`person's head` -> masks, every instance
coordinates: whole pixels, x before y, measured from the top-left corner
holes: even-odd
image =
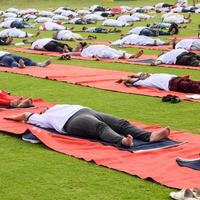
[[[80,45],[82,49],[86,48],[88,46],[87,42],[80,42]]]
[[[85,26],[83,26],[82,29],[84,31],[88,28]]]

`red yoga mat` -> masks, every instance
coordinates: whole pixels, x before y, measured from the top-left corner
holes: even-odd
[[[23,69],[10,68],[0,67],[0,71],[19,74],[30,75],[34,77],[43,78],[47,78],[51,80],[55,80],[69,83],[76,84],[83,86],[87,86],[105,90],[114,91],[125,93],[144,95],[151,96],[161,97],[165,96],[169,94],[175,95],[182,99],[195,102],[200,102],[200,100],[189,99],[184,93],[169,91],[164,91],[156,89],[144,87],[127,87],[123,84],[118,84],[114,82],[123,77],[128,77],[126,76],[133,74],[130,72],[125,72],[109,70],[90,68],[76,66],[54,65],[53,64],[49,66],[44,68],[38,67],[31,67]]]
[[[14,110],[0,111],[0,130],[3,131],[16,134],[23,134],[28,129],[47,146],[52,149],[59,152],[89,161],[94,161],[97,165],[101,165],[113,169],[127,173],[131,175],[135,175],[143,179],[150,178],[159,183],[166,186],[180,189],[183,188],[200,187],[200,172],[189,168],[181,167],[176,163],[176,157],[185,157],[190,158],[197,157],[199,152],[200,140],[200,136],[178,131],[171,131],[170,138],[177,141],[187,141],[187,143],[183,145],[171,148],[154,151],[137,153],[133,153],[126,151],[122,151],[112,146],[106,146],[97,142],[92,142],[88,140],[64,136],[52,133],[22,122],[16,122],[4,119],[5,116],[16,114],[23,112],[22,110]],[[38,100],[34,103],[36,107],[29,112],[39,112],[46,106],[50,106],[53,104],[41,101],[43,100]],[[156,125],[151,126],[133,122],[134,124],[149,131],[157,130],[160,126]]]
[[[142,60],[155,59],[158,57],[154,55],[143,55],[139,58],[135,59],[103,59],[101,58],[97,60],[96,58],[87,58],[75,55],[72,54],[76,54],[79,52],[73,52],[73,53],[69,53],[69,55],[71,54],[71,58],[74,59],[87,60],[103,62],[121,63],[127,64],[131,64],[145,66],[143,65],[148,66],[146,65],[150,66],[150,63],[142,62],[136,62],[134,61]],[[23,48],[12,48],[9,50],[14,51],[26,53],[42,55],[51,56],[60,57],[62,54],[58,52],[52,52],[44,51],[34,50]],[[200,70],[200,67],[185,66],[179,65],[173,65],[161,64],[160,67],[175,68],[187,69]]]

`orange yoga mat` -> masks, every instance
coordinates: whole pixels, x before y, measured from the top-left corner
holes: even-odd
[[[69,155],[89,161],[92,161],[99,165],[127,173],[131,175],[135,175],[143,179],[151,178],[153,180],[163,185],[174,188],[185,188],[200,187],[200,172],[189,168],[181,167],[176,163],[176,157],[185,157],[190,158],[197,157],[199,153],[200,140],[200,136],[179,131],[171,131],[170,139],[178,141],[186,141],[187,143],[176,147],[147,152],[133,153],[126,151],[122,151],[112,146],[106,146],[100,143],[87,140],[59,135],[47,131],[22,122],[16,122],[9,120],[5,120],[3,117],[23,112],[23,110],[16,109],[14,110],[8,110],[0,111],[0,130],[7,132],[21,135],[28,129],[49,148],[61,153]],[[35,103],[36,108],[28,110],[31,112],[38,112],[44,109],[44,107],[53,105],[52,103],[48,103],[38,99]],[[146,125],[134,122],[134,124],[149,131],[154,131],[161,127],[157,125]]]
[[[139,58],[135,59],[99,59],[98,62],[104,62],[121,63],[127,64],[142,65],[140,66],[146,65],[144,66],[150,65],[150,63],[142,62],[135,62],[138,61],[148,59],[155,59],[158,57],[154,55],[143,55]],[[46,51],[32,50],[24,48],[13,48],[9,50],[11,50],[19,52],[34,54],[50,56],[60,57],[63,54],[56,52],[50,52]],[[200,67],[185,66],[179,65],[173,65],[161,64],[160,67],[176,68],[187,69],[200,70]],[[71,53],[71,58],[74,59],[86,60],[97,61],[97,59],[95,58],[87,58],[75,55],[73,55],[79,53],[77,52],[73,52],[75,53]],[[70,53],[69,54],[70,56]]]
[[[37,67],[31,67],[23,69],[0,67],[0,71],[28,75],[40,78],[47,78],[51,80],[55,80],[69,83],[76,84],[83,86],[87,86],[105,90],[114,91],[125,93],[144,95],[151,96],[161,97],[165,96],[169,94],[175,95],[182,99],[196,102],[200,102],[200,100],[189,99],[184,93],[169,91],[164,91],[156,89],[144,87],[127,87],[123,84],[118,84],[114,82],[123,77],[128,77],[126,76],[133,74],[130,72],[126,72],[109,70],[90,68],[75,66],[58,65],[52,64],[45,68]]]

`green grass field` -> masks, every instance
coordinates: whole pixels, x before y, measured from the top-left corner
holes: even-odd
[[[0,133],[0,200],[70,200],[72,199],[91,200],[95,199],[100,200],[124,200],[128,199],[143,200],[161,200],[169,199],[168,194],[172,190],[157,183],[151,181],[145,180],[103,167],[88,162],[55,152],[40,144],[35,145],[24,142],[18,137]],[[99,111],[110,113],[133,121],[139,121],[148,124],[159,124],[164,127],[168,126],[176,130],[183,130],[196,134],[200,134],[200,128],[199,124],[200,114],[200,104],[185,101],[178,104],[162,103],[160,98],[125,94],[94,89],[94,88],[83,87],[59,82],[0,72],[0,81],[1,89],[10,91],[12,95],[31,97],[35,98],[39,97],[51,102],[60,103],[79,104],[90,107]],[[82,8],[96,4],[107,6],[121,5],[140,6],[147,4],[152,5],[160,1],[158,0],[151,0],[119,1],[111,2],[106,0],[102,1],[86,0],[88,1],[68,0],[59,0],[55,1],[49,0],[17,0],[1,0],[1,10],[11,7],[22,8],[34,7],[34,8],[50,10],[60,6],[70,6],[74,8]],[[78,60],[64,61],[59,61],[53,57],[53,63],[76,65],[95,68],[137,72],[141,71],[169,73],[180,75],[190,74],[193,79],[200,79],[200,71],[180,69],[171,69],[159,67],[138,66],[134,65],[94,62],[96,61],[82,61]],[[180,35],[197,35],[196,29],[199,22],[199,16],[193,13],[192,18],[192,23],[188,25],[187,29],[181,30]],[[108,34],[105,36],[97,33],[97,37],[99,41],[115,40],[120,37],[116,34]],[[46,60],[45,56],[32,55],[17,53],[16,54],[27,56],[37,61]],[[144,22],[138,22],[134,25],[143,25],[152,21],[160,21],[160,15],[155,15],[155,18]],[[40,37],[50,37],[53,32],[42,32]],[[145,54],[155,54],[160,53],[157,51],[145,51]],[[75,30],[81,29],[81,26],[75,26]],[[127,32],[129,28],[124,28],[122,32]],[[128,52],[136,52],[132,49],[127,49]],[[20,42],[20,39],[15,39],[15,42]],[[30,32],[37,32],[34,30],[27,30]],[[1,50],[6,49],[1,46]],[[167,2],[175,2],[169,0]]]

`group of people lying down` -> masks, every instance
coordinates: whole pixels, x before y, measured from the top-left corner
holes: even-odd
[[[31,113],[27,112],[15,115],[5,117],[5,119],[17,121],[22,121],[34,125],[38,126],[45,129],[52,129],[57,132],[61,134],[78,137],[95,139],[114,144],[122,145],[128,147],[132,147],[134,139],[137,139],[148,142],[156,142],[168,137],[170,133],[170,128],[162,128],[157,131],[152,132],[146,131],[131,124],[127,121],[111,115],[103,113],[98,112],[86,107],[79,105],[72,105],[64,104],[62,105],[56,105],[52,107],[44,109],[41,113]]]

